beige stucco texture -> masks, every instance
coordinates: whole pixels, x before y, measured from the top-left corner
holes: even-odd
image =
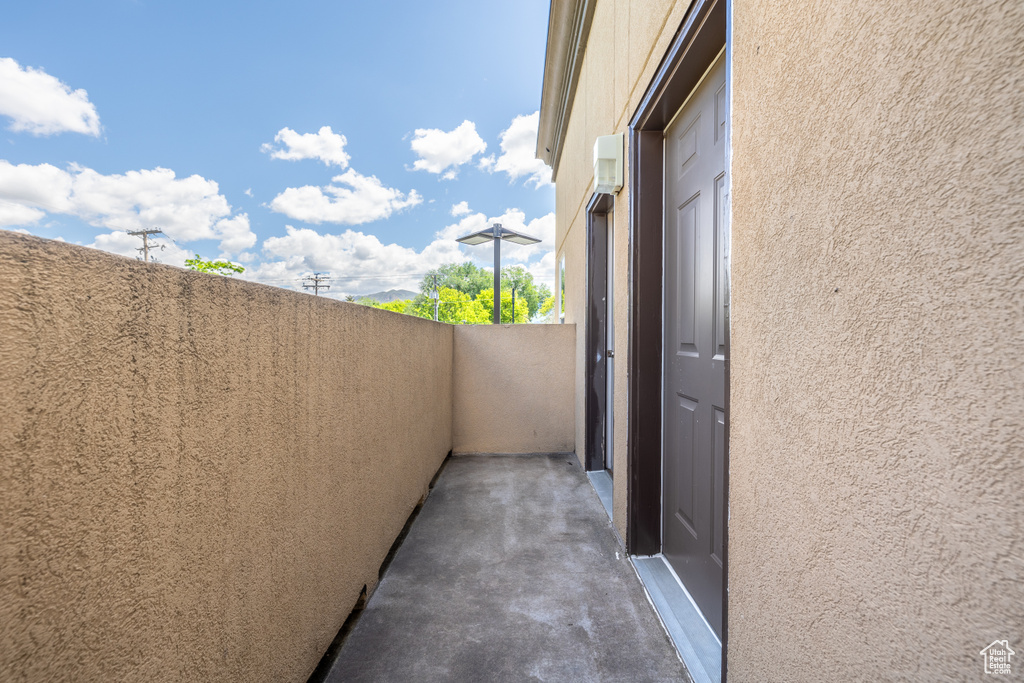
[[[225,278],[139,262],[56,242],[0,231],[0,681],[301,681],[310,674],[365,586],[374,587],[381,562],[451,447],[452,326]]]
[[[1023,5],[1018,1],[918,0],[901,3],[827,3],[736,0],[733,4],[732,127],[732,351],[731,375],[728,672],[731,681],[910,680],[976,680],[984,678],[981,649],[1004,638],[1019,653],[1024,642],[1024,302],[1024,170]]]
[[[574,369],[575,324],[541,325],[459,326],[454,329],[453,394],[453,452],[458,453],[514,453],[573,452],[575,445],[574,403]]]

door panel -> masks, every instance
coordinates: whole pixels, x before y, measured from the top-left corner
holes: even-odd
[[[665,132],[664,320],[663,435],[663,552],[714,630],[721,636],[723,585],[725,421],[725,370],[728,324],[728,233],[726,203],[725,145],[728,116],[724,61],[720,59],[710,70]]]
[[[696,416],[698,403],[680,394],[675,397],[676,410],[670,415],[672,422],[671,446],[668,445],[670,439],[666,439],[666,449],[676,456],[665,461],[665,481],[669,483],[673,494],[671,498],[666,498],[668,509],[673,512],[675,517],[693,537],[697,538],[694,522],[694,470],[696,463],[696,439],[697,435]]]
[[[667,289],[668,305],[676,314],[677,331],[675,340],[678,354],[697,356],[696,335],[696,318],[698,307],[696,297],[696,241],[700,195],[692,198],[676,210],[674,229],[667,232],[666,239],[671,246],[668,250],[674,258],[675,269],[674,288]]]

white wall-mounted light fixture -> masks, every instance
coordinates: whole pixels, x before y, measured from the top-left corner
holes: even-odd
[[[617,193],[623,186],[623,158],[624,136],[622,133],[597,137],[594,148],[594,176],[596,193],[613,194]]]

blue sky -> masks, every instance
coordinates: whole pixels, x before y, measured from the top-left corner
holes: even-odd
[[[504,264],[521,263],[550,285],[553,279],[554,193],[549,171],[533,158],[549,4],[546,0],[413,2],[165,2],[117,0],[86,2],[10,2],[0,30],[0,226],[134,256],[141,242],[124,231],[156,227],[168,234],[158,260],[176,266],[192,253],[233,259],[249,268],[243,277],[294,289],[309,271],[330,271],[333,297],[414,285],[426,269],[466,257],[487,266],[491,247],[464,248],[451,239],[496,221],[544,239],[540,246],[503,248]]]

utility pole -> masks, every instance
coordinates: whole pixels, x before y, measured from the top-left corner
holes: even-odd
[[[515,309],[516,289],[517,285],[513,283],[512,290],[512,312],[511,323],[514,324],[515,322]]]
[[[138,249],[143,255],[143,262],[149,262],[149,249],[150,251],[149,236],[152,235],[163,234],[161,230],[153,229],[149,230],[128,231],[128,235],[141,237],[143,242],[143,247]],[[154,248],[159,247],[160,249],[164,249],[164,245],[154,245]]]
[[[330,276],[316,271],[312,276],[305,276],[303,284],[304,289],[313,289],[317,297],[320,289],[328,290],[330,286],[322,283],[330,280]]]

